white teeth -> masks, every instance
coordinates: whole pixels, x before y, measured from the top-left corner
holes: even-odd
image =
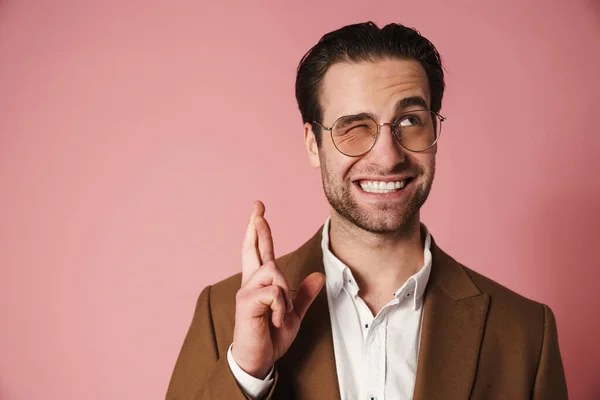
[[[390,193],[401,189],[405,186],[406,180],[391,182],[375,181],[361,181],[360,184],[361,187],[364,191],[374,193]]]

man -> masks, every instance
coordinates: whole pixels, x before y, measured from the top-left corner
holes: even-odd
[[[427,229],[420,221],[420,210],[432,187],[438,141],[444,119],[440,114],[445,79],[436,47],[414,30],[394,23],[379,29],[374,23],[351,25],[325,35],[303,58],[297,72],[296,95],[304,124],[304,137],[310,165],[321,169],[324,190],[332,211],[323,227],[298,250],[275,260],[272,239],[263,204],[258,201],[251,216],[242,249],[242,273],[202,290],[194,317],[177,362],[166,398],[170,399],[503,399],[567,399],[567,392],[553,313],[547,306],[528,300],[456,262],[438,247]]]

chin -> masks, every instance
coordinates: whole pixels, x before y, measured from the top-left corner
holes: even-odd
[[[336,210],[339,215],[351,224],[365,231],[378,234],[396,234],[406,232],[412,227],[412,223],[417,215],[404,207],[398,210],[391,209],[381,210],[371,205],[349,209],[346,206]]]
[[[410,227],[410,222],[404,219],[395,217],[397,218],[384,219],[374,218],[366,224],[363,228],[365,230],[373,233],[384,234],[390,234],[407,232]]]

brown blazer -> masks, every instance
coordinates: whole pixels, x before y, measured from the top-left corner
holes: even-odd
[[[549,307],[525,298],[460,264],[440,249],[432,239],[432,269],[424,297],[424,313],[414,395],[414,400],[453,399],[567,399],[567,390],[558,342],[555,318]],[[166,396],[167,400],[246,399],[229,369],[226,352],[233,339],[235,296],[241,284],[240,273],[203,290],[199,297],[193,319],[177,361]],[[297,337],[287,353],[276,364],[275,382],[266,399],[340,399],[327,298],[324,288],[306,313]],[[293,293],[307,275],[315,271],[324,272],[321,245],[321,229],[310,240],[297,250],[278,259],[277,264],[290,284]]]

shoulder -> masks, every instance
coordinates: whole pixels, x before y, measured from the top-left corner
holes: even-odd
[[[489,300],[486,329],[486,336],[491,337],[500,342],[507,340],[517,343],[525,343],[537,349],[547,327],[549,320],[554,321],[553,314],[548,306],[535,300],[528,298],[489,278],[463,265],[459,264],[469,278],[482,294],[488,296]]]
[[[499,387],[503,381],[507,387],[522,388],[523,392],[529,392],[541,374],[550,374],[558,380],[550,386],[564,389],[564,377],[558,344],[558,333],[554,313],[548,305],[526,297],[487,277],[453,260],[454,267],[460,270],[465,280],[469,280],[475,289],[472,293],[472,299],[478,298],[485,299],[487,306],[483,315],[485,321],[482,333],[478,370],[479,388]]]
[[[489,296],[491,303],[497,303],[496,306],[500,306],[504,309],[514,311],[515,313],[522,314],[538,313],[543,310],[543,304],[529,298],[510,289],[506,286],[476,271],[456,260],[444,251],[432,240],[432,247],[433,267],[430,280],[442,287],[450,296],[456,299],[470,297],[481,294]]]
[[[540,302],[536,301],[514,291],[500,283],[480,273],[461,264],[461,266],[465,272],[481,292],[489,295],[492,300],[507,308],[521,311],[527,314],[531,312],[539,312],[543,306]]]

